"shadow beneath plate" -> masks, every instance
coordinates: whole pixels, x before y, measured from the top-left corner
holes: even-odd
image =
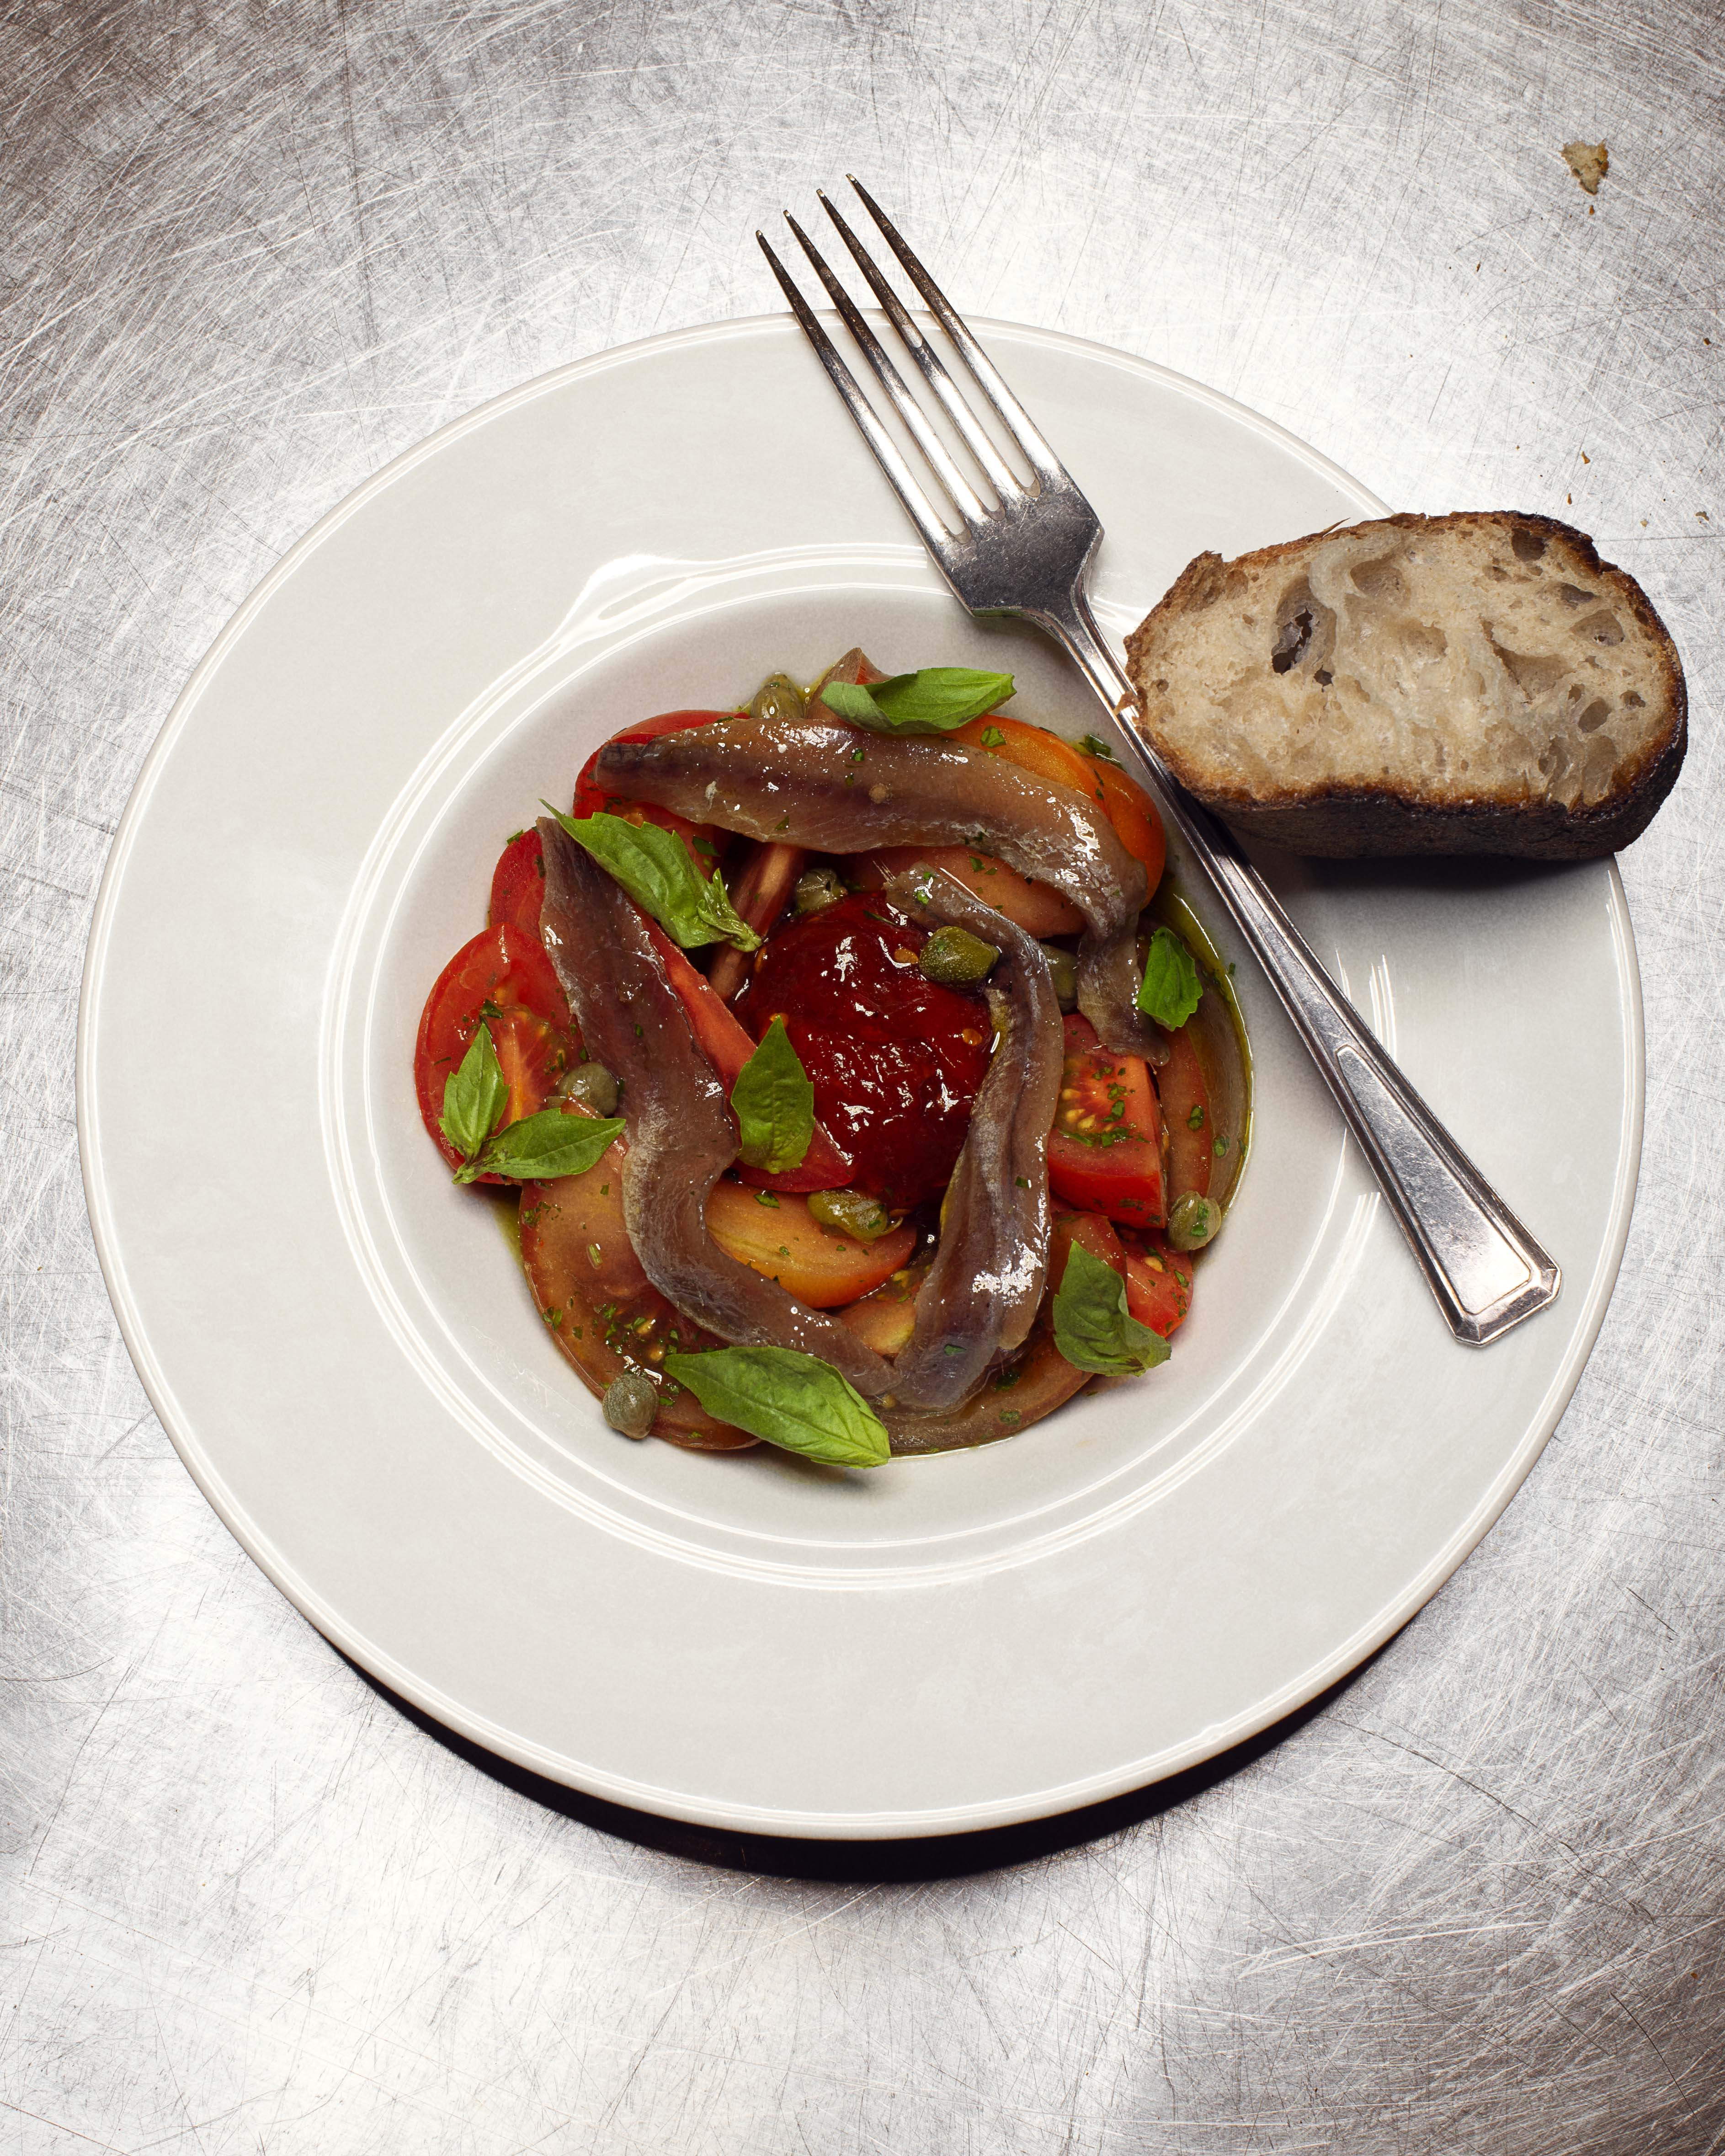
[[[360,1680],[418,1730],[496,1784],[589,1828],[685,1861],[764,1876],[822,1882],[907,1883],[971,1876],[1034,1861],[1141,1824],[1203,1794],[1262,1758],[1343,1696],[1377,1658],[1375,1654],[1319,1696],[1268,1728],[1209,1760],[1142,1789],[1045,1819],[1009,1826],[893,1840],[826,1840],[714,1829],[659,1817],[569,1789],[497,1756],[443,1726],[349,1661]]]

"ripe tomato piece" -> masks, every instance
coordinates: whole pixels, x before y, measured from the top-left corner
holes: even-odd
[[[1153,895],[1162,879],[1166,859],[1166,838],[1159,813],[1150,795],[1114,762],[1105,757],[1085,756],[1094,791],[1125,848],[1145,867],[1148,895]]]
[[[809,1214],[805,1198],[754,1190],[725,1178],[714,1186],[706,1202],[708,1234],[729,1255],[778,1283],[811,1308],[834,1308],[855,1301],[886,1282],[914,1253],[917,1239],[915,1229],[906,1224],[868,1243],[822,1227]]]
[[[544,886],[542,844],[537,829],[530,827],[517,833],[506,846],[494,870],[488,912],[488,926],[493,928],[504,921],[539,938]]]
[[[873,892],[859,892],[780,930],[764,946],[732,1008],[757,1040],[779,1014],[814,1089],[816,1116],[854,1165],[851,1183],[898,1211],[932,1196],[947,1182],[968,1128],[971,1108],[988,1067],[993,1035],[986,1007],[980,998],[927,981],[916,963],[927,933]]]
[[[1100,1214],[1056,1209],[1052,1224],[1049,1275],[1050,1290],[1058,1290],[1073,1244],[1080,1244],[1125,1279],[1128,1314],[1165,1339],[1183,1322],[1189,1309],[1192,1282],[1192,1259],[1173,1251],[1159,1234],[1127,1229],[1123,1234]]]
[[[1168,1140],[1168,1204],[1189,1192],[1208,1196],[1212,1170],[1214,1137],[1209,1091],[1189,1024],[1171,1034],[1169,1060],[1158,1074],[1158,1083]]]
[[[1193,1274],[1191,1256],[1174,1251],[1162,1236],[1151,1231],[1139,1237],[1130,1233],[1123,1239],[1128,1314],[1165,1339],[1184,1321],[1190,1307]]]
[[[1047,1145],[1050,1187],[1065,1202],[1130,1225],[1159,1226],[1165,1220],[1161,1112],[1146,1063],[1140,1058],[1117,1055],[1103,1048],[1089,1021],[1074,1014],[1065,1020],[1066,1052],[1055,1125]]]
[[[1065,739],[1043,728],[996,713],[970,721],[948,737],[954,741],[1001,756],[1014,764],[1048,780],[1088,795],[1095,793],[1090,760]]]
[[[1100,1214],[1055,1207],[1053,1218],[1048,1278],[1050,1289],[1056,1291],[1061,1283],[1072,1246],[1077,1243],[1124,1277],[1127,1267],[1127,1254],[1122,1240],[1113,1224]]]
[[[439,1123],[447,1080],[457,1070],[481,1021],[487,1023],[509,1094],[504,1120],[516,1121],[543,1107],[578,1045],[566,999],[549,957],[537,940],[504,921],[475,937],[451,960],[434,986],[423,1012],[416,1045],[414,1071],[416,1091],[426,1127],[452,1168],[461,1162],[443,1134]]]

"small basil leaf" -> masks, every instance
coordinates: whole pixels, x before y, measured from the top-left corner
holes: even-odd
[[[1183,1025],[1197,1009],[1202,991],[1197,965],[1185,943],[1173,931],[1159,927],[1151,939],[1142,980],[1137,998],[1138,1010],[1171,1032]]]
[[[783,1018],[775,1017],[762,1041],[740,1073],[730,1096],[741,1132],[740,1157],[747,1165],[778,1175],[800,1166],[807,1152],[814,1131],[814,1089],[786,1031]]]
[[[1111,1376],[1137,1375],[1167,1361],[1170,1352],[1166,1341],[1130,1316],[1127,1306],[1125,1283],[1118,1273],[1076,1241],[1070,1248],[1065,1270],[1053,1303],[1054,1341],[1060,1354],[1076,1368]]]
[[[473,1162],[458,1173],[457,1180],[470,1180],[477,1173],[493,1173],[516,1181],[547,1181],[583,1173],[593,1166],[626,1127],[623,1120],[567,1114],[560,1108],[547,1108],[505,1127],[492,1137]]]
[[[667,1351],[662,1369],[695,1394],[701,1406],[715,1417],[782,1448],[825,1464],[860,1468],[879,1466],[891,1456],[886,1430],[863,1398],[837,1371],[815,1357],[791,1349],[769,1346],[744,1346],[693,1353]]]
[[[452,1147],[467,1161],[480,1150],[507,1104],[508,1089],[501,1073],[488,1025],[480,1024],[458,1070],[446,1080],[440,1125]]]
[[[638,825],[622,817],[603,812],[585,819],[574,819],[544,803],[560,825],[607,870],[635,902],[662,925],[677,943],[686,949],[729,939],[746,951],[757,947],[760,940],[732,907],[716,870],[711,885],[699,875],[681,839],[650,821]]]
[[[1014,676],[961,668],[928,668],[862,685],[829,681],[821,690],[821,701],[851,722],[881,733],[923,735],[948,732],[997,708],[1015,693]]]
[[[739,950],[747,953],[759,948],[762,939],[736,911],[729,898],[721,872],[715,867],[709,886],[704,887],[699,903],[701,917],[715,928],[717,936],[732,942]]]

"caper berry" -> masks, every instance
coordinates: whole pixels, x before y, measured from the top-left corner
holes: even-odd
[[[608,1117],[615,1113],[620,1091],[618,1080],[609,1070],[594,1060],[578,1064],[563,1081],[562,1092],[600,1117]]]
[[[808,1212],[821,1226],[863,1242],[871,1242],[889,1231],[894,1224],[891,1217],[875,1198],[853,1188],[811,1193],[807,1200]]]
[[[807,870],[798,877],[793,890],[793,907],[798,917],[810,915],[844,899],[847,895],[846,886],[836,870],[829,867],[819,866]]]
[[[933,932],[919,956],[918,968],[929,981],[946,984],[972,984],[984,979],[1001,957],[999,949],[956,925],[947,925]]]
[[[1204,1246],[1215,1235],[1222,1222],[1221,1209],[1208,1198],[1189,1191],[1175,1202],[1168,1218],[1168,1240],[1177,1250],[1191,1251]]]
[[[1069,1013],[1076,1009],[1077,983],[1076,960],[1071,953],[1057,946],[1044,943],[1041,947],[1049,962],[1055,997],[1060,1009],[1064,1013]]]
[[[804,713],[805,700],[796,683],[781,672],[768,676],[757,689],[748,706],[751,716],[758,720],[801,719]]]
[[[614,1380],[603,1396],[602,1411],[608,1424],[624,1435],[636,1439],[644,1439],[650,1432],[659,1404],[659,1393],[651,1380],[640,1372],[627,1371]]]

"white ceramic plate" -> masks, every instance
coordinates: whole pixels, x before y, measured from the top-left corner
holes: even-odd
[[[768,1450],[719,1459],[614,1436],[542,1329],[489,1207],[452,1187],[417,1120],[408,1069],[418,1010],[442,963],[480,926],[496,850],[608,732],[651,711],[734,699],[773,668],[806,677],[855,641],[887,668],[980,662],[1017,673],[1019,710],[1078,732],[1096,723],[1081,685],[1031,633],[974,625],[942,591],[794,328],[779,318],[689,331],[570,367],[484,408],[393,465],[309,534],[244,608],[194,675],[139,780],[103,883],[87,962],[78,1074],[84,1165],[98,1250],[129,1348],[163,1421],[208,1497],[258,1563],[330,1638],[388,1686],[481,1744],[578,1789],[680,1818],[793,1834],[884,1837],[1009,1823],[1131,1789],[1216,1753],[1316,1694],[1404,1622],[1474,1545],[1527,1472],[1569,1396],[1610,1291],[1633,1199],[1641,1109],[1641,1034],[1632,939],[1613,869],[1272,868],[1298,921],[1424,1091],[1565,1270],[1560,1304],[1483,1353],[1455,1344],[1255,967],[1236,954],[1257,1056],[1256,1146],[1227,1232],[1199,1270],[1195,1310],[1166,1368],[990,1448],[842,1476]],[[997,325],[988,341],[1104,518],[1099,608],[1124,629],[1200,547],[1234,552],[1378,508],[1363,488],[1267,422],[1142,362],[1045,333]]]

